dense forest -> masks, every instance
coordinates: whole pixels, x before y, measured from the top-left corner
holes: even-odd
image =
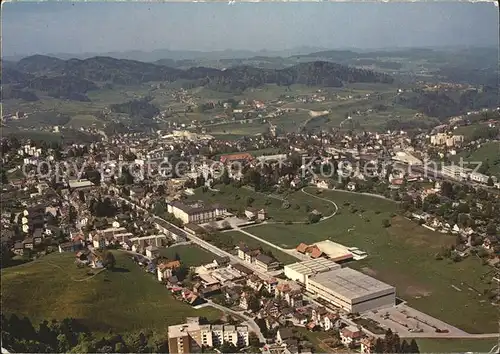
[[[2,87],[2,99],[19,99],[30,102],[38,101],[39,99],[37,95],[32,91],[28,90],[21,90],[6,86],[7,87]]]
[[[137,353],[168,352],[168,345],[165,336],[156,335],[150,332],[124,335],[110,333],[105,336],[99,336],[89,331],[79,320],[68,318],[61,321],[44,321],[35,327],[27,317],[21,318],[15,315],[8,317],[1,314],[2,347],[12,352],[23,353],[35,352],[44,353],[68,352],[79,353],[128,353],[133,352]]]
[[[150,119],[160,113],[159,109],[151,103],[149,98],[142,98],[144,99],[132,100],[124,103],[118,104],[111,104],[110,108],[112,112],[126,114],[133,118],[143,118]]]
[[[498,106],[498,90],[491,87],[485,87],[482,91],[470,90],[460,93],[458,95],[442,91],[431,91],[415,90],[401,94],[394,99],[394,103],[423,113],[428,116],[443,119],[448,117],[466,113],[467,111],[478,110],[482,108],[494,108]]]

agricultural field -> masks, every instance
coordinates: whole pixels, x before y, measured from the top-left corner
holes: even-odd
[[[207,191],[203,193],[202,189],[197,189],[194,195],[187,198],[190,200],[201,200],[210,203],[219,203],[236,212],[243,212],[245,208],[249,206],[260,209],[263,208],[267,211],[269,216],[272,221],[286,222],[287,221],[306,221],[308,216],[309,212],[315,209],[322,213],[325,216],[332,214],[334,210],[334,206],[328,202],[308,196],[300,191],[285,196],[289,203],[290,207],[286,209],[282,207],[283,201],[276,198],[285,198],[284,194],[274,197],[266,196],[265,194],[257,193],[252,190],[243,187],[237,188],[231,185],[217,185],[213,188],[219,190],[219,192]],[[253,199],[251,205],[248,204],[249,198]]]
[[[487,283],[491,280],[490,268],[481,264],[478,259],[469,258],[457,263],[447,260],[436,260],[435,255],[443,246],[454,244],[455,236],[430,231],[402,217],[393,215],[397,208],[395,203],[374,197],[337,191],[325,191],[321,195],[336,202],[340,210],[338,214],[330,219],[311,225],[296,225],[272,224],[253,227],[247,230],[255,235],[284,248],[296,247],[300,242],[311,243],[327,239],[352,247],[358,247],[370,255],[365,259],[348,265],[395,286],[399,297],[407,301],[411,306],[471,333],[493,332],[497,330],[496,309],[482,293],[493,285]],[[383,219],[391,220],[391,226],[385,229],[382,224]]]
[[[188,305],[174,299],[153,275],[147,274],[133,262],[128,254],[119,251],[115,252],[116,264],[115,270],[105,270],[94,276],[86,275],[90,268],[78,269],[74,263],[74,253],[51,254],[32,262],[1,270],[2,281],[2,314],[15,313],[19,316],[26,316],[36,323],[43,320],[62,319],[72,317],[80,320],[93,331],[104,333],[111,329],[118,334],[142,330],[166,331],[168,326],[184,322],[187,316],[204,316],[212,320],[218,319],[221,314],[218,310],[207,308],[197,310]]]
[[[176,259],[177,257],[180,259],[181,265],[187,267],[198,266],[212,262],[215,259],[215,255],[203,249],[196,245],[181,245],[165,248],[160,248],[160,255],[169,259],[172,260]]]

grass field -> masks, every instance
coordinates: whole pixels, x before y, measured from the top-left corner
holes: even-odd
[[[223,135],[228,134],[232,135],[247,136],[259,134],[263,133],[268,131],[269,125],[266,123],[252,122],[254,123],[235,122],[231,122],[233,123],[221,124],[207,127],[206,132],[211,135]]]
[[[46,131],[26,130],[19,130],[6,128],[2,128],[2,133],[6,136],[10,136],[15,137],[19,139],[31,139],[36,141],[40,140],[41,141],[45,141],[49,143],[52,142],[62,142],[62,135],[59,133],[55,133]]]
[[[285,248],[295,247],[301,242],[311,243],[327,239],[349,246],[355,246],[367,252],[369,256],[364,260],[352,263],[348,266],[358,269],[379,279],[395,286],[399,295],[415,308],[434,316],[471,333],[494,332],[498,329],[496,309],[481,292],[490,287],[486,282],[489,278],[481,279],[489,270],[487,266],[482,266],[478,259],[468,258],[456,264],[448,260],[436,261],[433,256],[444,246],[455,243],[455,237],[430,231],[402,217],[390,218],[397,207],[395,203],[368,196],[332,191],[324,191],[323,196],[335,201],[340,209],[340,213],[326,221],[311,225],[265,225],[253,227],[248,230],[253,234]],[[386,229],[381,225],[384,218],[391,219],[392,226]],[[352,205],[359,210],[355,213],[350,212]],[[461,291],[455,290],[452,285],[458,287]],[[366,211],[360,213],[361,208]]]
[[[461,157],[465,162],[475,163],[465,167],[474,168],[477,162],[487,163],[489,166],[489,173],[500,177],[500,142],[489,142],[474,150],[470,151],[464,151],[460,153],[453,157],[454,162],[460,162]]]
[[[115,252],[117,270],[113,271],[106,270],[91,278],[86,273],[89,268],[79,270],[74,263],[74,253],[51,254],[33,262],[2,270],[2,312],[26,316],[36,323],[42,320],[61,319],[71,317],[81,320],[93,331],[106,332],[111,329],[116,333],[122,333],[150,329],[160,333],[166,332],[168,326],[184,322],[187,316],[205,316],[210,319],[218,319],[221,314],[218,310],[208,308],[197,310],[173,298],[154,276],[144,273],[125,253]]]
[[[254,248],[261,247],[265,251],[270,251],[278,261],[284,264],[291,264],[299,261],[300,260],[290,255],[276,249],[270,246],[260,242],[238,231],[230,231],[225,233],[225,235],[230,236],[233,240],[234,244],[237,245],[241,242],[245,244],[250,247],[256,247]],[[253,229],[249,229],[250,232]]]
[[[306,205],[308,205],[311,211],[315,209],[323,213],[323,215],[330,215],[334,210],[333,205],[329,203],[309,196],[299,191],[288,195],[287,198],[291,206],[287,209],[282,208],[283,201],[257,193],[245,188],[236,188],[230,185],[218,185],[213,188],[221,190],[217,192],[206,191],[204,194],[201,189],[197,189],[194,195],[188,198],[192,200],[201,200],[211,203],[220,203],[232,210],[237,211],[241,208],[247,207],[247,199],[251,197],[255,200],[251,205],[256,208],[263,208],[267,211],[270,218],[274,221],[306,221],[308,214]]]
[[[99,120],[94,116],[90,114],[80,114],[72,117],[70,121],[65,125],[74,128],[87,127],[92,126],[96,126],[100,127],[103,126],[103,122]]]
[[[175,259],[176,255],[179,256],[182,265],[188,267],[194,266],[198,266],[209,263],[213,261],[215,257],[215,255],[195,245],[182,245],[166,248],[160,248],[160,255],[172,260]]]
[[[416,339],[421,353],[439,353],[464,352],[487,353],[497,344],[497,339]]]

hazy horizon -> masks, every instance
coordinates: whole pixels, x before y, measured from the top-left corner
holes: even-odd
[[[367,49],[423,47],[489,47],[498,45],[498,9],[491,3],[335,3],[328,2],[310,3],[236,3],[230,6],[226,3],[151,3],[39,2],[35,3],[6,3],[2,5],[2,47],[4,57],[17,57],[35,54],[74,54],[122,52],[134,51],[151,52],[161,50],[188,51],[283,51],[303,47],[334,49]]]

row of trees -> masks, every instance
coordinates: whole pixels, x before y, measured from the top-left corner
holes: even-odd
[[[409,344],[406,340],[401,341],[399,335],[394,333],[389,329],[385,333],[385,338],[377,338],[373,351],[375,353],[420,353],[418,345],[414,339],[412,339]]]
[[[44,353],[63,352],[86,353],[125,353],[134,352],[138,353],[159,352],[168,352],[168,344],[165,337],[151,332],[123,335],[111,333],[105,336],[98,336],[92,333],[78,320],[71,318],[66,318],[61,321],[42,321],[38,326],[34,326],[28,318],[20,318],[14,314],[8,317],[1,315],[2,340],[2,346],[10,351],[19,353],[36,352]]]

